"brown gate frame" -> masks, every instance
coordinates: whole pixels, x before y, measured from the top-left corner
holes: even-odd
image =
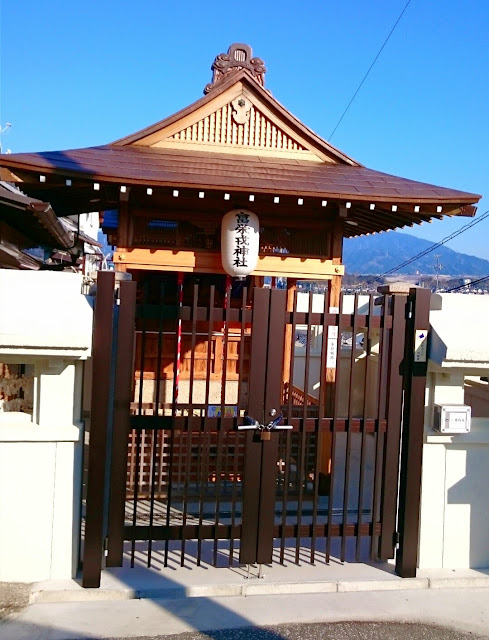
[[[404,361],[403,366],[404,390],[404,402],[403,413],[398,518],[399,548],[396,555],[396,572],[402,577],[415,577],[417,566],[421,487],[422,452],[423,448],[425,396],[427,361],[415,362],[415,330],[429,331],[430,289],[414,288],[410,290],[406,308],[407,320]]]
[[[384,561],[395,557],[395,551],[397,539],[397,519],[399,464],[403,399],[403,373],[402,369],[405,352],[406,315],[407,296],[400,294],[390,296],[392,323],[392,331],[389,337],[390,344],[388,349],[389,355],[389,367],[387,380],[386,407],[386,417],[388,426],[384,451],[382,483],[381,518],[382,526],[379,544],[379,558]]]
[[[125,478],[134,338],[134,324],[136,297],[136,282],[121,282],[114,406],[114,439],[108,444],[111,391],[111,367],[114,326],[114,273],[102,272],[99,276],[95,310],[93,360],[92,400],[82,585],[86,587],[99,587],[105,534],[108,530],[108,551],[107,566],[122,566],[122,556],[125,489]],[[396,571],[402,577],[416,576],[425,394],[427,362],[415,362],[414,351],[415,331],[429,328],[430,291],[425,289],[411,289],[408,298],[398,295],[392,297],[393,325],[389,376],[388,417],[391,430],[386,445],[383,480],[384,497],[381,506],[382,530],[380,540],[380,558],[385,559],[394,555],[395,539],[399,538],[399,547],[396,557]],[[280,406],[285,334],[286,291],[255,289],[253,310],[252,367],[249,380],[249,413],[261,422],[267,420],[270,410]],[[243,504],[243,521],[240,562],[269,564],[272,560],[276,466],[278,438],[274,433],[269,441],[263,441],[251,433],[247,435]],[[106,490],[106,466],[111,459],[110,495],[108,525],[103,521]],[[396,486],[390,491],[385,485],[398,463],[401,448],[399,495]],[[404,392],[401,429],[392,429],[393,425],[400,425],[401,404],[399,390],[401,382]],[[402,442],[399,448],[399,433],[402,429]],[[404,330],[403,315],[407,322]],[[396,510],[397,496],[400,504]]]
[[[251,416],[262,423],[270,421],[270,410],[275,409],[279,410],[281,405],[282,379],[285,339],[285,322],[287,290],[272,290],[256,288],[254,292],[251,352],[251,365],[249,377],[249,400],[248,411]],[[240,563],[245,564],[268,564],[272,562],[276,483],[276,466],[278,455],[278,433],[271,434],[270,440],[261,440],[258,433],[247,433],[243,484],[242,529],[240,549]]]
[[[112,272],[98,273],[97,292],[95,301],[91,403],[88,469],[86,497],[86,507],[82,587],[99,587],[102,559],[104,531],[105,472],[107,456],[107,446],[111,369],[113,337],[114,285],[116,275]]]
[[[122,566],[122,534],[124,519],[125,481],[132,369],[136,291],[136,282],[121,281],[117,334],[117,351],[114,396],[113,432],[112,442],[108,442],[109,436],[108,427],[111,397],[111,370],[114,327],[114,292],[115,276],[113,272],[98,272],[94,324],[90,432],[86,498],[86,507],[82,587],[100,587],[100,582],[105,538],[108,526],[109,540],[107,566]],[[112,459],[111,470],[108,525],[105,522],[106,484],[106,467]]]

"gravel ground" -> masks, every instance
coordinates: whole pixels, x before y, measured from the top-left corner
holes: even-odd
[[[169,636],[161,635],[155,637],[121,638],[116,640],[482,640],[489,637],[478,636],[470,633],[462,633],[442,627],[420,624],[384,623],[362,623],[346,622],[330,624],[317,623],[311,624],[285,625],[263,628],[253,627],[249,628],[202,632],[192,632]]]
[[[28,605],[31,588],[31,584],[21,583],[14,583],[0,582],[0,620],[4,619],[11,615],[20,611]]]

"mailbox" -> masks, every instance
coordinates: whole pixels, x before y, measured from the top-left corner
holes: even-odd
[[[442,433],[449,434],[460,434],[470,432],[471,422],[471,407],[466,405],[460,405],[455,404],[451,405],[435,405],[434,410],[434,429]]]

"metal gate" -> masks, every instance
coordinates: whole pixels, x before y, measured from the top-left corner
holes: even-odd
[[[408,373],[412,378],[411,349],[405,349],[406,334],[410,344],[415,324],[427,326],[426,296],[415,311],[416,292],[411,296],[350,296],[340,300],[338,309],[330,307],[327,295],[289,293],[282,290],[227,286],[224,292],[214,285],[147,282],[136,301],[136,283],[121,283],[117,328],[112,337],[112,286],[107,276],[99,281],[93,361],[95,404],[92,408],[83,574],[85,586],[96,586],[100,578],[102,544],[105,538],[108,566],[135,565],[219,565],[330,561],[331,556],[343,561],[393,558],[398,532],[398,487],[403,397]],[[416,500],[415,477],[401,486],[400,510],[412,510],[411,492]],[[105,503],[97,493],[96,481],[108,478]],[[109,340],[115,344],[115,375],[111,374]],[[262,427],[252,431],[238,429],[252,418]],[[104,344],[97,350],[97,330],[105,325]],[[102,461],[110,460],[110,479],[102,468]],[[413,446],[406,421],[405,446]],[[420,451],[418,427],[415,446]],[[113,383],[104,385],[100,375]],[[413,374],[425,376],[425,368]]]

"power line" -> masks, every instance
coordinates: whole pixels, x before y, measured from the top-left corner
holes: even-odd
[[[414,256],[400,264],[383,273],[381,277],[395,273],[395,272],[430,253],[473,227],[489,217],[489,210],[487,210],[479,217],[468,223],[458,230]]]
[[[407,266],[413,262],[435,250],[454,238],[460,235],[489,217],[489,210],[486,210],[480,217],[468,223],[458,230],[447,236],[437,243],[436,243],[419,253],[405,261],[397,266],[392,268],[384,273],[364,283],[363,286],[368,286],[378,279],[394,273],[405,266]],[[462,285],[448,291],[452,291],[468,285]],[[486,278],[481,279],[485,280]]]
[[[391,36],[396,28],[411,1],[412,0],[408,0],[406,4],[397,19],[383,43],[373,61],[365,74],[359,85],[348,104],[337,123],[328,139],[329,142],[331,140],[338,127],[355,99],[361,88],[382,52]]]
[[[447,290],[447,293],[462,289],[470,285],[474,285],[484,281],[489,280],[489,275],[476,280],[470,282],[466,284],[460,285],[456,287],[450,288],[452,289]]]

